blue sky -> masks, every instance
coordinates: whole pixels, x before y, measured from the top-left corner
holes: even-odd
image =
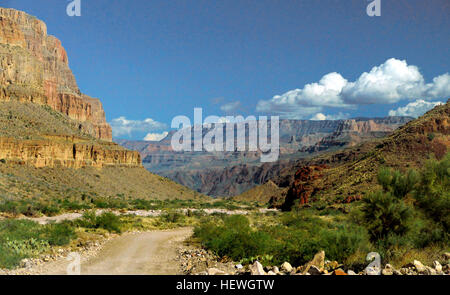
[[[69,17],[66,13],[67,0],[12,0],[2,2],[1,6],[23,10],[46,21],[49,33],[59,38],[68,52],[70,64],[82,92],[102,100],[108,119],[116,129],[116,137],[141,139],[148,133],[167,131],[173,117],[180,115],[193,117],[193,107],[202,107],[205,115],[245,114],[272,114],[292,118],[316,119],[364,116],[386,116],[392,110],[391,114],[414,114],[450,97],[449,67],[450,29],[450,3],[446,0],[382,0],[382,16],[369,18],[366,13],[367,0],[263,0],[191,1],[167,0],[82,0],[82,17]],[[380,91],[368,83],[375,77],[381,77]],[[404,109],[397,109],[410,103],[416,104]],[[364,77],[360,76],[365,72],[370,72],[373,67],[378,67]],[[336,72],[321,81],[325,75]]]

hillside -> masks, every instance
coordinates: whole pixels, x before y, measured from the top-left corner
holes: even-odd
[[[301,160],[290,166],[278,170],[278,175],[271,179],[279,186],[288,188],[286,199],[288,205],[298,200],[302,203],[308,203],[320,200],[324,200],[328,202],[346,202],[352,199],[358,198],[366,193],[377,189],[376,176],[380,167],[391,167],[396,169],[405,170],[412,168],[420,168],[430,156],[440,159],[447,153],[450,145],[450,128],[449,124],[450,112],[450,100],[444,105],[435,107],[421,117],[406,124],[395,131],[389,136],[383,139],[378,139],[336,152],[322,154],[309,160]],[[278,205],[284,197],[280,194],[277,201]],[[268,195],[263,195],[262,199],[267,199]]]
[[[100,196],[117,196],[159,199],[176,198],[184,199],[202,197],[201,195],[169,180],[144,170],[139,152],[128,150],[112,142],[111,127],[106,121],[105,114],[100,100],[82,94],[70,69],[66,52],[59,40],[52,36],[48,35],[45,23],[23,12],[12,9],[0,8],[0,196],[3,200],[24,198],[77,197],[81,195]]]

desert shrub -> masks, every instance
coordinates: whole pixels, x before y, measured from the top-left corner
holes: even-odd
[[[121,233],[121,222],[120,217],[110,212],[105,212],[97,216],[95,211],[88,211],[83,214],[81,219],[77,220],[76,225],[87,228],[92,228],[96,229],[101,228],[109,231],[110,232],[114,232]]]
[[[168,223],[177,224],[183,223],[185,220],[186,215],[183,214],[183,213],[175,211],[169,211],[167,212],[166,212],[160,216],[160,220],[164,223]]]
[[[413,170],[409,170],[405,175],[399,171],[392,170],[388,168],[381,168],[378,174],[377,178],[380,185],[382,185],[384,192],[389,192],[395,197],[400,199],[405,197],[412,191],[419,180],[419,176],[417,172]]]
[[[313,215],[312,211],[304,210],[304,212],[296,211],[284,214],[281,218],[279,224],[268,226],[252,227],[247,217],[236,215],[224,218],[222,224],[216,221],[202,222],[194,229],[194,236],[200,240],[204,246],[221,256],[226,256],[238,261],[250,263],[257,259],[264,264],[280,264],[287,260],[296,266],[311,260],[318,251],[324,250],[329,258],[339,260],[345,259],[359,249],[366,248],[368,241],[364,229],[358,226],[349,224],[331,224]]]
[[[412,208],[404,203],[404,202],[395,197],[389,192],[386,193],[382,192],[376,192],[363,199],[363,206],[362,210],[363,214],[363,223],[366,227],[372,241],[377,241],[386,237],[390,234],[401,235],[405,234],[409,228],[409,222],[412,216]]]
[[[52,224],[51,224],[44,228],[43,232],[44,234],[45,239],[48,241],[49,245],[56,246],[62,246],[68,244],[71,240],[76,238],[76,234],[74,229],[69,223],[65,222],[64,223]]]
[[[31,257],[35,257],[40,254],[48,251],[52,245],[56,245],[60,246],[68,244],[70,240],[76,237],[72,227],[68,224],[58,224],[40,225],[32,221],[26,220],[20,220],[9,219],[0,221],[0,268],[11,268],[19,264],[22,259]]]
[[[133,208],[140,210],[153,210],[157,209],[157,207],[154,203],[154,201],[147,200],[143,199],[135,199],[131,201],[131,206],[132,204]]]
[[[419,185],[414,195],[418,207],[425,213],[427,217],[434,221],[437,225],[443,227],[443,229],[448,235],[450,224],[450,153],[446,153],[448,154],[439,162],[433,159],[427,162],[421,176]]]

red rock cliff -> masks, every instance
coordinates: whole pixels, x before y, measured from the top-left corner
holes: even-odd
[[[47,35],[47,29],[45,23],[23,12],[12,9],[0,8],[0,101],[16,100],[21,101],[27,101],[49,106],[55,110],[65,114],[75,120],[92,124],[92,135],[102,140],[111,141],[112,137],[111,127],[106,121],[102,105],[99,100],[82,94],[78,87],[74,76],[69,68],[67,54],[60,41],[54,37]]]

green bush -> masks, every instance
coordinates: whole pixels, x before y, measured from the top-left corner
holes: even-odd
[[[438,225],[442,227],[448,235],[450,224],[450,153],[446,153],[448,154],[439,162],[435,160],[431,160],[426,163],[423,173],[422,173],[419,185],[414,196],[417,202],[418,207],[423,210],[427,217],[433,220]]]
[[[114,214],[109,212],[105,212],[97,216],[95,211],[88,211],[83,214],[81,219],[77,220],[77,225],[87,228],[92,228],[96,229],[100,228],[110,231],[108,232],[112,232],[121,233],[121,222],[120,217]]]
[[[412,208],[406,205],[403,201],[399,200],[390,193],[377,192],[368,196],[363,199],[363,206],[362,210],[363,214],[363,222],[369,233],[371,241],[377,241],[386,237],[390,234],[403,235],[409,230],[409,222],[412,216]]]
[[[413,170],[409,170],[406,174],[402,174],[402,173],[398,171],[394,171],[388,168],[381,168],[378,174],[378,181],[380,185],[382,185],[384,192],[389,192],[395,197],[400,199],[404,198],[412,191],[419,180],[419,176],[417,172]]]
[[[45,239],[48,241],[49,245],[56,246],[62,246],[68,244],[71,240],[76,238],[76,234],[74,229],[69,223],[65,222],[63,223],[51,224],[44,228],[44,231],[43,231]]]
[[[175,223],[179,224],[184,222],[186,216],[183,214],[179,212],[175,211],[170,211],[165,213],[160,216],[160,220],[164,223]]]
[[[264,264],[280,264],[287,261],[295,265],[303,264],[312,259],[318,251],[324,250],[329,258],[342,261],[360,249],[366,249],[368,242],[364,229],[358,226],[344,223],[332,224],[314,216],[312,212],[306,210],[283,213],[280,224],[270,226],[264,225],[258,228],[252,227],[247,217],[239,215],[227,217],[220,223],[216,221],[202,222],[194,229],[194,236],[199,239],[204,246],[219,255],[229,257],[236,261],[250,263],[257,259]]]
[[[18,265],[22,259],[37,256],[48,251],[52,245],[62,246],[68,244],[70,240],[76,237],[73,228],[68,224],[58,224],[40,225],[32,221],[26,220],[20,220],[8,219],[0,221],[0,268],[11,268]]]

